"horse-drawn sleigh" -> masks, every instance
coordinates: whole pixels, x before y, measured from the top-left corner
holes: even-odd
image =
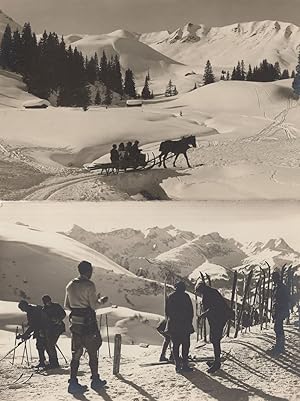
[[[100,170],[100,174],[119,174],[120,171],[126,172],[135,171],[140,171],[152,169],[156,165],[160,167],[163,163],[164,168],[167,168],[166,164],[166,160],[174,157],[173,166],[176,167],[176,162],[180,154],[183,154],[186,160],[188,167],[191,168],[186,151],[191,147],[196,147],[196,140],[194,134],[176,141],[169,140],[161,142],[159,149],[160,153],[157,157],[153,152],[151,157],[147,154],[141,154],[134,160],[130,158],[109,163],[98,163],[90,165],[86,167],[89,170]]]

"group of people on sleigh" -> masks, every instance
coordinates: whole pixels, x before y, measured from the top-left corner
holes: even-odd
[[[129,141],[126,145],[126,147],[122,141],[118,146],[115,144],[113,144],[110,154],[111,163],[121,168],[124,167],[134,165],[144,165],[146,162],[146,155],[142,153],[140,148],[139,150],[139,141],[135,140],[133,144]]]

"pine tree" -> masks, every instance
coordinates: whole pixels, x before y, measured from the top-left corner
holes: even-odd
[[[275,72],[275,78],[276,80],[280,80],[281,78],[281,70],[279,62],[275,62],[274,66]]]
[[[251,65],[249,63],[248,71],[246,76],[246,80],[248,81],[252,81],[253,79],[253,74]]]
[[[118,55],[115,55],[114,59],[113,60],[113,72],[112,70],[113,77],[113,81],[112,90],[117,93],[121,95],[122,98],[123,92],[123,82],[122,77],[121,68]]]
[[[281,79],[288,79],[290,78],[288,69],[284,69],[282,72],[281,77]],[[294,78],[293,76],[292,78]]]
[[[109,87],[106,87],[106,89],[104,101],[103,103],[107,106],[111,105],[112,101],[112,93]]]
[[[106,84],[108,80],[108,63],[105,51],[103,51],[102,58],[101,56],[100,63],[99,80]]]
[[[291,74],[291,78],[295,78],[295,74],[296,76],[295,71],[296,70],[293,70]]]
[[[300,95],[300,53],[299,51],[298,62],[298,63],[296,67],[296,72],[295,77],[293,81],[292,86],[293,89],[295,94],[299,97]]]
[[[86,63],[85,61],[86,67],[87,79],[89,83],[94,84],[97,79],[97,65],[96,61],[94,57],[92,57],[88,60],[86,57]]]
[[[136,98],[136,93],[134,76],[132,71],[131,69],[127,69],[125,72],[124,89],[124,94],[128,95],[129,97]]]
[[[229,71],[227,71],[226,76],[226,80],[229,81],[230,79],[230,75]]]
[[[168,97],[172,96],[176,96],[178,93],[176,86],[172,83],[171,79],[170,79],[167,85],[165,92],[165,96]],[[197,87],[195,82],[195,86],[194,89],[198,88]]]
[[[101,98],[99,88],[96,93],[95,100],[95,105],[101,105]]]
[[[215,82],[215,78],[214,76],[212,67],[210,61],[208,60],[205,67],[203,79],[203,84],[206,85],[210,84]]]
[[[13,34],[12,41],[12,50],[11,54],[12,62],[11,67],[12,71],[17,72],[19,72],[21,69],[21,38],[20,33],[17,29]]]
[[[12,58],[12,34],[11,30],[10,25],[7,25],[2,38],[0,49],[0,67],[1,65],[3,69],[11,70],[13,61]]]
[[[236,69],[234,66],[231,76],[231,80],[236,80],[237,75],[236,70]]]
[[[244,60],[242,60],[241,63],[241,80],[245,80],[246,78],[246,74]]]
[[[144,99],[150,99],[151,97],[151,93],[149,87],[149,82],[148,84],[149,80],[147,75],[145,78],[145,81],[144,86],[142,90],[141,97]]]

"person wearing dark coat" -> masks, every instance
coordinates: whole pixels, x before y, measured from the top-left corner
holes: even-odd
[[[130,161],[132,160],[132,142],[130,141],[128,142],[127,143],[125,149],[125,160]]]
[[[165,312],[167,320],[167,325],[166,332],[170,335],[173,346],[173,355],[175,363],[175,368],[177,373],[184,372],[188,372],[192,370],[188,365],[188,359],[190,344],[190,335],[194,332],[193,323],[192,325],[194,315],[193,306],[190,298],[186,292],[186,287],[184,282],[180,281],[175,284],[175,291],[168,296],[166,302],[166,308]],[[180,345],[181,347],[182,358],[180,358],[179,353]]]
[[[285,338],[283,325],[283,321],[289,316],[291,305],[291,298],[287,287],[282,282],[280,273],[277,271],[272,272],[272,278],[274,285],[272,299],[273,297],[272,308],[272,314],[274,322],[274,329],[276,336],[276,341],[275,346],[270,350],[275,354],[285,353]]]
[[[119,160],[119,153],[117,149],[117,145],[115,144],[114,143],[110,152],[110,157],[112,165],[113,164],[118,164]]]
[[[49,295],[45,295],[42,297],[43,305],[44,303],[43,310],[48,318],[48,324],[46,332],[46,346],[47,352],[49,356],[49,368],[58,368],[59,366],[56,348],[56,345],[60,335],[65,331],[65,325],[63,321],[66,316],[65,312],[61,305],[57,303],[53,303]]]
[[[27,314],[28,327],[24,333],[17,336],[17,339],[28,340],[32,334],[36,341],[36,347],[38,352],[39,358],[39,362],[37,368],[43,367],[42,368],[46,367],[45,362],[46,338],[46,332],[48,324],[47,317],[43,311],[41,306],[37,305],[33,305],[24,300],[21,300],[18,305],[19,309]]]
[[[220,369],[221,365],[221,340],[223,335],[223,331],[226,323],[231,317],[231,310],[223,297],[219,292],[219,291],[214,288],[207,286],[203,281],[197,284],[195,289],[197,294],[202,297],[202,302],[204,310],[200,317],[202,318],[207,317],[209,325],[210,331],[210,340],[213,345],[214,353],[214,361],[208,370],[208,373],[213,373]]]

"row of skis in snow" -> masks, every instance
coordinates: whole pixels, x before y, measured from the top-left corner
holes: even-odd
[[[233,275],[230,305],[231,309],[234,313],[234,319],[229,320],[224,330],[223,336],[229,337],[232,329],[234,329],[234,337],[236,338],[239,332],[245,330],[250,330],[251,326],[259,325],[261,330],[264,328],[268,328],[268,324],[272,321],[273,297],[273,285],[271,275],[271,266],[265,261],[267,267],[257,266],[246,266],[243,272],[239,274],[236,270]],[[285,283],[293,300],[297,290],[299,293],[299,283],[295,278],[296,267],[285,265],[281,269],[281,281]],[[202,340],[206,343],[208,338],[206,318],[199,318],[203,310],[202,304],[198,300],[197,294],[195,295],[197,323],[197,341]],[[202,280],[206,281],[209,286],[211,286],[211,278],[206,273],[206,280],[202,273]]]

